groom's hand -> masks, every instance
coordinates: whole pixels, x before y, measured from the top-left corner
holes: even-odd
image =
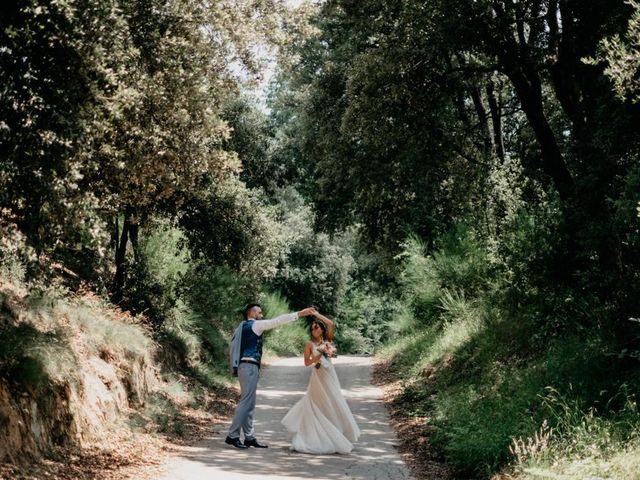
[[[298,312],[298,317],[301,317],[313,315],[314,310],[312,307],[308,307]]]

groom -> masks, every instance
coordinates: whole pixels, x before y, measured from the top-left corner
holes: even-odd
[[[307,308],[297,312],[282,315],[270,320],[263,320],[262,307],[258,304],[249,304],[244,311],[244,320],[236,329],[231,339],[230,356],[230,365],[233,375],[239,377],[241,396],[236,408],[233,420],[226,438],[225,442],[239,449],[246,449],[252,446],[256,448],[268,448],[268,446],[260,443],[255,439],[253,420],[255,409],[257,387],[262,354],[262,335],[264,331],[273,329],[287,323],[294,322],[297,318],[313,314],[313,308]],[[244,433],[244,444],[240,439],[241,429]]]

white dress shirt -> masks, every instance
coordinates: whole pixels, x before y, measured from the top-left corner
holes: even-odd
[[[248,318],[247,320],[254,320],[251,328],[255,334],[259,336],[263,334],[264,331],[270,330],[278,327],[284,324],[290,323],[298,319],[298,313],[296,312],[281,315],[272,319],[266,320],[256,320],[252,318]]]

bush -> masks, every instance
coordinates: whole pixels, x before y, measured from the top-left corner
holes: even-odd
[[[292,302],[294,308],[302,308],[312,305],[331,317],[337,314],[338,304],[348,288],[354,264],[353,252],[355,241],[354,233],[350,231],[330,236],[325,233],[315,233],[313,229],[315,222],[315,214],[294,189],[284,189],[278,192],[277,209],[282,229],[288,242],[285,256],[281,260],[276,274],[270,283],[272,288],[279,291]]]
[[[140,239],[137,249],[135,261],[130,260],[129,275],[126,285],[124,305],[135,314],[142,313],[156,326],[160,326],[169,316],[171,311],[176,305],[180,296],[179,288],[183,277],[189,269],[190,263],[190,253],[184,244],[184,237],[181,230],[173,226],[166,219],[157,219],[141,232]]]
[[[235,326],[240,318],[239,310],[256,287],[226,266],[216,266],[203,259],[194,257],[188,247],[184,233],[165,219],[156,219],[143,230],[138,246],[136,259],[132,264],[126,292],[126,302],[134,312],[143,313],[153,329],[154,336],[164,347],[161,351],[166,367],[179,369],[206,385],[217,385],[221,371],[226,371],[226,351],[228,342],[225,337]]]
[[[258,284],[273,277],[278,263],[284,254],[286,241],[280,225],[276,222],[274,210],[263,203],[257,192],[250,190],[236,178],[230,178],[221,183],[211,185],[206,193],[191,200],[180,217],[180,225],[187,239],[190,250],[194,259],[213,268],[226,268],[238,274],[254,284]]]
[[[399,257],[403,260],[400,278],[404,301],[413,313],[418,325],[424,325],[436,322],[441,318],[443,299],[448,296],[464,296],[472,298],[487,289],[490,282],[490,272],[496,267],[492,265],[485,249],[470,230],[464,226],[457,226],[444,240],[440,248],[427,257],[424,244],[416,237],[409,237],[405,243],[403,251]]]
[[[181,294],[186,305],[210,324],[224,332],[230,333],[242,318],[241,308],[249,300],[258,296],[259,288],[227,267],[218,267],[202,262],[194,262],[184,277],[181,288]]]
[[[362,285],[355,285],[349,289],[341,299],[338,307],[336,335],[335,339],[339,352],[349,353],[372,354],[389,336],[390,325],[399,313],[401,306],[399,301],[388,295],[374,292],[372,288],[368,288]]]
[[[304,345],[309,339],[309,335],[306,322],[301,319],[265,333],[265,344],[269,351],[273,351],[276,355],[283,356],[297,356],[302,354]],[[264,295],[261,299],[261,303],[265,318],[272,318],[284,313],[291,312],[292,310],[287,301],[281,294],[272,292]]]

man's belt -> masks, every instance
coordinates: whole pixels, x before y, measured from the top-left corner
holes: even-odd
[[[244,359],[240,360],[240,363],[246,363],[253,364],[259,366],[260,366],[260,363],[258,361],[249,359]]]

